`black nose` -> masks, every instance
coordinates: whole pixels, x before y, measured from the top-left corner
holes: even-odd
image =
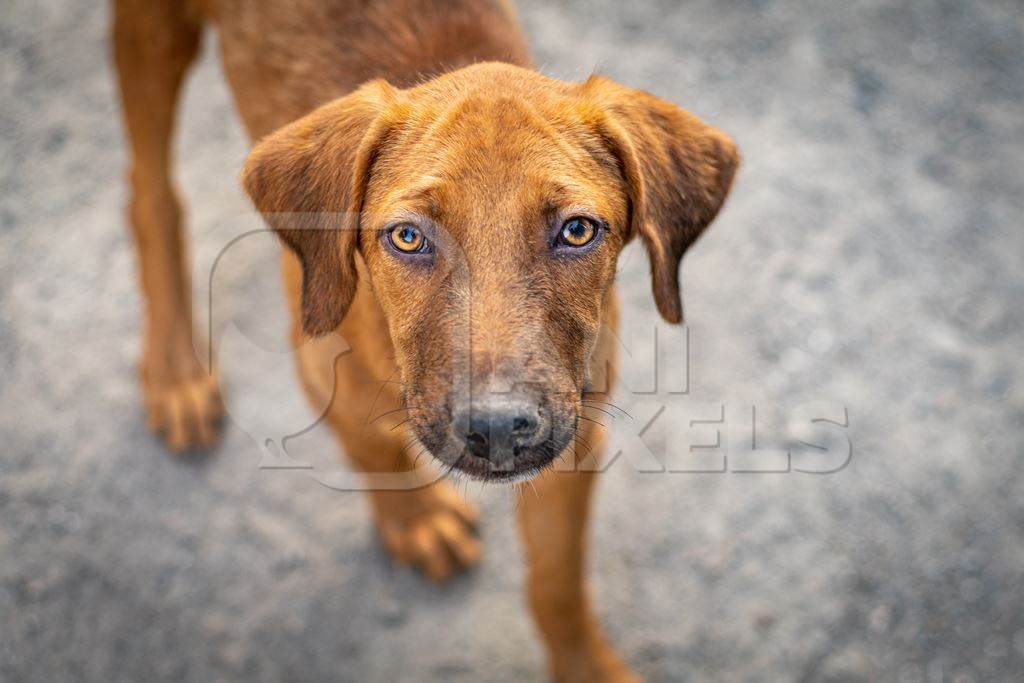
[[[540,424],[538,405],[522,400],[495,400],[486,402],[480,402],[455,411],[453,418],[453,429],[474,456],[490,460],[494,464],[511,461],[516,449],[535,442]]]

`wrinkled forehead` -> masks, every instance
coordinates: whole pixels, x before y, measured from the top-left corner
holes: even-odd
[[[613,224],[621,221],[626,211],[624,190],[615,166],[596,153],[592,140],[567,103],[535,102],[485,93],[468,96],[442,109],[431,106],[414,112],[381,153],[372,174],[364,206],[381,220],[404,215],[425,217],[458,237],[477,229],[497,225],[533,224],[558,215],[576,213],[595,214]]]

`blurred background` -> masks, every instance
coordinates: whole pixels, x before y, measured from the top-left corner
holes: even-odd
[[[690,347],[690,393],[678,400],[733,412],[757,407],[759,448],[791,446],[793,409],[809,401],[828,401],[847,410],[850,462],[836,474],[651,474],[613,465],[600,482],[592,526],[592,590],[609,634],[632,666],[651,681],[1011,681],[1024,672],[1024,225],[1024,11],[1018,1],[784,2],[780,0],[653,2],[519,0],[521,15],[543,72],[574,80],[598,71],[678,103],[734,135],[746,159],[726,209],[683,264]],[[259,425],[305,426],[313,422],[283,350],[286,329],[272,239],[255,238],[231,249],[209,290],[209,267],[250,210],[236,180],[247,146],[218,68],[214,34],[186,86],[176,147],[196,270],[196,314],[213,307],[240,332],[224,362],[224,388],[231,414],[220,448],[208,458],[172,458],[145,430],[136,373],[141,317],[134,254],[123,219],[125,151],[108,51],[107,5],[59,0],[4,0],[0,22],[0,680],[385,680],[516,681],[543,676],[543,654],[524,603],[514,497],[503,487],[462,486],[483,509],[484,561],[475,572],[439,589],[391,563],[380,550],[361,494],[327,489],[306,473],[260,469]],[[624,256],[620,283],[627,327],[656,324],[643,255],[634,245]],[[319,470],[341,467],[324,427],[299,438],[295,451]],[[674,422],[656,440],[682,439]]]

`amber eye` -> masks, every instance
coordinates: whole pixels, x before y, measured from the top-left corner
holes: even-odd
[[[562,226],[559,237],[561,243],[573,247],[582,247],[590,243],[594,239],[597,234],[598,230],[595,222],[590,219],[582,217],[574,217],[565,221]]]
[[[409,224],[401,224],[392,228],[389,233],[389,240],[393,247],[399,251],[405,253],[416,253],[424,251],[426,246],[426,240],[422,233],[416,226]]]

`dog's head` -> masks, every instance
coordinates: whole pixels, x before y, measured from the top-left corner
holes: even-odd
[[[564,83],[506,64],[479,64],[402,91],[378,80],[322,107],[259,142],[247,162],[242,180],[255,205],[303,263],[302,323],[311,336],[326,333],[338,327],[357,289],[357,257],[362,259],[374,293],[386,315],[416,436],[437,458],[474,476],[502,479],[538,470],[565,449],[576,428],[589,359],[599,333],[603,302],[614,277],[618,253],[637,234],[649,251],[656,307],[669,323],[682,321],[678,274],[681,256],[716,215],[728,191],[739,157],[730,138],[672,104],[597,76],[582,84]]]

